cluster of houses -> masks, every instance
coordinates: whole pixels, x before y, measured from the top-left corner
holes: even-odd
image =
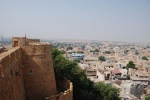
[[[81,61],[78,63],[80,68],[83,69],[87,77],[88,78],[94,82],[103,82],[106,84],[110,84],[120,90],[120,92],[119,96],[124,100],[145,100],[146,96],[150,95],[150,89],[149,85],[150,79],[150,62],[149,57],[150,59],[150,53],[149,55],[150,50],[149,45],[141,44],[136,44],[118,43],[108,42],[104,42],[99,44],[97,43],[86,43],[84,48],[81,48],[80,44],[72,44],[73,49],[71,50],[67,50],[65,56],[69,59],[71,60],[78,59]],[[127,68],[127,64],[131,61],[135,64],[135,68]],[[99,56],[101,56],[106,57],[104,61],[99,60]],[[145,57],[148,59],[143,59],[141,58]]]

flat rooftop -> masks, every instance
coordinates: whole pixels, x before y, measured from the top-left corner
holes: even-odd
[[[147,72],[143,71],[136,71],[135,74],[137,74],[139,76],[147,76],[148,77],[149,76]]]
[[[29,45],[38,45],[36,46],[41,45],[50,45],[50,43],[48,42],[31,42],[33,43],[29,43]]]

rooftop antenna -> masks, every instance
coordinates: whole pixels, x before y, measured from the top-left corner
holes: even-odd
[[[25,35],[25,45],[26,43],[26,33]]]

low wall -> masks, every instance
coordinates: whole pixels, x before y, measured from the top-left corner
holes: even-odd
[[[53,95],[49,97],[45,97],[45,100],[73,100],[73,86],[72,82],[71,82],[68,80],[64,79],[63,81],[59,81],[58,83],[59,87],[65,89],[63,92],[56,94],[58,95]]]

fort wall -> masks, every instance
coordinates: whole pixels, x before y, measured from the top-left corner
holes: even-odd
[[[25,100],[25,93],[23,80],[23,76],[21,60],[21,49],[18,47],[16,48],[11,49],[7,52],[3,52],[5,53],[0,54],[0,100]]]
[[[56,95],[56,84],[55,79],[53,66],[52,62],[51,49],[49,44],[45,44],[41,45],[35,44],[37,45],[27,45],[22,47],[22,53],[23,59],[24,71],[23,69],[24,75],[25,87],[27,100],[40,100],[44,99],[45,96],[54,95]]]
[[[28,43],[26,38],[15,37],[13,38],[12,39],[12,46],[13,48],[7,51],[0,54],[0,100],[46,100],[47,98],[50,100],[73,100],[73,86],[71,82],[66,80],[60,81],[59,82],[59,87],[57,88],[62,88],[65,90],[62,92],[57,94],[56,84],[54,71],[53,67],[52,58],[51,47],[49,43],[40,43],[38,38],[33,40],[31,38],[29,42],[28,40]]]

